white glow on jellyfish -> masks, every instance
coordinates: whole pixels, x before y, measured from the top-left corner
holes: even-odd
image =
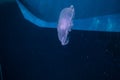
[[[65,45],[68,44],[69,40],[68,35],[71,30],[71,29],[73,25],[73,19],[72,21],[73,18],[75,13],[74,12],[74,7],[72,4],[70,7],[66,8],[63,9],[60,14],[57,28],[58,36],[59,41],[60,39],[61,45]]]

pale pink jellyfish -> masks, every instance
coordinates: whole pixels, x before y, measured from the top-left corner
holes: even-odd
[[[71,7],[65,8],[61,11],[58,23],[57,31],[58,33],[58,37],[62,45],[64,45],[68,44],[69,40],[68,35],[71,30],[71,29],[73,25],[73,20],[72,20],[74,16],[75,12],[74,14],[74,6],[73,5],[69,6]]]

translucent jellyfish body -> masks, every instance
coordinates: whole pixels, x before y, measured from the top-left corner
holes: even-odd
[[[75,13],[74,12],[74,7],[72,4],[70,7],[66,8],[63,9],[60,14],[57,28],[58,36],[58,38],[61,43],[61,45],[64,45],[68,44],[69,40],[69,36],[68,38],[69,32],[70,32],[73,25],[73,18]]]

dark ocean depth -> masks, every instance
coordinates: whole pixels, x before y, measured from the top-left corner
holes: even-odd
[[[120,32],[106,32],[94,31],[72,30],[72,31],[69,36],[70,41],[68,45],[64,46],[62,46],[57,36],[57,29],[49,28],[41,28],[26,20],[24,18],[17,5],[18,4],[14,2],[12,3],[5,3],[0,5],[0,57],[1,71],[0,76],[2,76],[3,80],[120,80]]]

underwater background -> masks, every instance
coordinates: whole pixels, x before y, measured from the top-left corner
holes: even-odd
[[[36,17],[49,23],[54,23],[56,25],[60,11],[67,6],[74,3],[75,8],[75,12],[74,25],[72,30],[69,35],[70,40],[68,45],[62,46],[58,39],[56,26],[51,25],[41,26],[44,23],[40,23],[40,25],[37,25],[37,20],[29,21],[32,20],[28,17],[25,17],[23,13],[15,0],[8,1],[6,0],[1,0],[0,3],[0,72],[0,80],[120,80],[120,5],[119,0],[97,0],[99,1],[91,0],[60,0],[38,0],[44,8],[40,6],[35,6],[39,3],[34,3],[34,0],[26,0],[26,2],[19,0],[25,5],[27,5],[28,10],[32,12]],[[36,12],[39,8],[42,12]],[[31,2],[33,6],[28,6]],[[38,14],[41,13],[41,15]]]

